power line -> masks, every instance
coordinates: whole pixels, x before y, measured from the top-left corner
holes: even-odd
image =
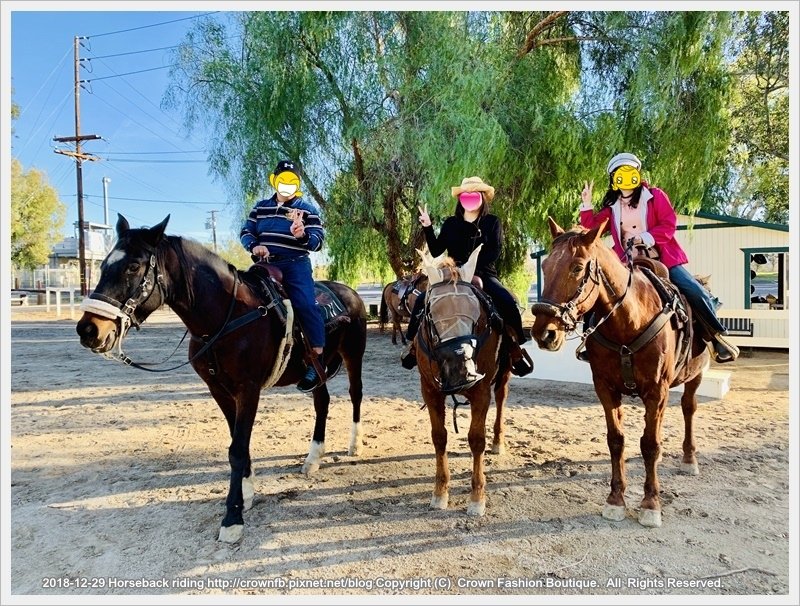
[[[164,137],[159,133],[146,126],[129,115],[122,112],[116,107],[101,97],[96,94],[93,94],[94,98],[101,101],[115,111],[119,113],[166,143],[179,150],[182,151],[178,146]],[[163,123],[158,122],[163,126]],[[135,108],[137,107],[134,103]],[[148,115],[148,117],[153,117]]]
[[[171,128],[166,125],[157,118],[150,114],[141,107],[132,101],[129,97],[124,95],[108,82],[103,83],[108,87],[126,101],[141,111],[142,113],[156,122],[167,130],[171,130]],[[170,116],[159,107],[154,104],[151,100],[125,79],[123,77],[122,82],[125,84],[157,110],[165,117],[178,126],[180,125],[175,119]],[[106,66],[113,75],[117,72],[104,61],[100,60],[102,64]],[[91,94],[95,94],[93,90]]]
[[[219,201],[213,202],[194,201],[186,200],[164,200],[150,199],[132,198],[113,196],[114,201],[115,200],[145,202],[172,204],[191,204],[214,205],[218,205]],[[102,198],[102,195],[84,194],[84,197]],[[68,197],[74,196],[76,194],[73,194]]]
[[[181,45],[175,45],[169,46],[135,51],[92,57],[82,58],[81,61],[91,62],[94,59],[99,59],[116,57],[153,52],[161,50],[165,50],[177,48]]]
[[[208,150],[189,150],[187,151],[162,151],[140,152],[105,152],[105,156],[120,155],[139,155],[172,154],[206,153]]]
[[[97,81],[120,77],[128,75],[136,74],[164,69],[172,67],[177,64],[168,65],[129,72],[96,78],[79,80],[79,83],[83,84],[86,83],[91,83]]]
[[[131,163],[152,164],[175,163],[204,163],[208,160],[173,160],[151,159],[137,159],[115,158],[106,158],[105,162],[116,162]]]
[[[205,13],[197,15],[158,23],[121,30],[92,35],[93,36],[85,36],[85,38],[94,38],[111,35],[144,29],[168,24],[198,18],[214,14],[220,11],[215,11],[213,12]]]

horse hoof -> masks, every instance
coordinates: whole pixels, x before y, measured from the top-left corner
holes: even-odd
[[[638,520],[641,525],[647,527],[661,527],[662,524],[661,511],[648,509],[641,509],[639,513]]]
[[[308,476],[316,473],[319,469],[321,461],[325,453],[325,446],[324,442],[317,442],[312,439],[309,449],[309,452],[301,469],[301,473],[302,473]]]
[[[501,456],[506,454],[506,448],[504,443],[500,442],[501,443],[494,443],[491,448],[491,453],[497,455]]]
[[[348,456],[359,456],[362,454],[363,440],[361,424],[360,422],[352,424],[350,445],[348,451]]]
[[[440,496],[433,495],[430,503],[430,508],[433,509],[443,510],[448,508],[449,495],[446,493]]]
[[[699,475],[699,468],[697,462],[693,463],[681,463],[680,470],[683,474],[694,476]]]
[[[253,469],[250,476],[242,478],[243,511],[246,511],[252,508],[253,504],[255,491],[254,484],[254,478],[255,474]]]
[[[467,508],[467,515],[476,517],[480,517],[484,515],[486,510],[486,503],[485,499],[480,501],[471,501]]]
[[[242,538],[244,526],[236,524],[228,527],[222,526],[220,529],[218,541],[230,544],[238,542]]]
[[[301,468],[301,473],[307,476],[310,476],[314,474],[318,471],[320,467],[319,463],[313,463],[305,462]]]
[[[602,518],[613,521],[624,521],[626,514],[626,508],[623,506],[612,505],[607,503],[604,506],[602,513]]]

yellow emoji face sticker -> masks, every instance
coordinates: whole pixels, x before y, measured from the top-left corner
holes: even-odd
[[[632,190],[637,188],[641,183],[641,176],[638,170],[634,167],[625,165],[618,168],[614,173],[612,179],[612,190]]]
[[[278,175],[270,174],[269,179],[272,186],[278,193],[285,197],[290,198],[294,196],[303,196],[299,189],[300,183],[300,178],[294,173],[290,171],[282,171]]]

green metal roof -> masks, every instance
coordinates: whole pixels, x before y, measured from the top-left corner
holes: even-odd
[[[699,211],[693,215],[684,215],[690,217],[694,216],[700,218],[719,221],[728,225],[749,226],[758,227],[766,229],[789,232],[789,226],[785,224],[778,224],[752,220],[736,217],[711,213],[702,211]]]

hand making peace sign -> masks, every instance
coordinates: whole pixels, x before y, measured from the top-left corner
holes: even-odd
[[[419,220],[420,224],[424,227],[427,227],[431,225],[431,220],[428,211],[427,205],[425,203],[424,208],[418,205],[419,213],[420,211]]]

